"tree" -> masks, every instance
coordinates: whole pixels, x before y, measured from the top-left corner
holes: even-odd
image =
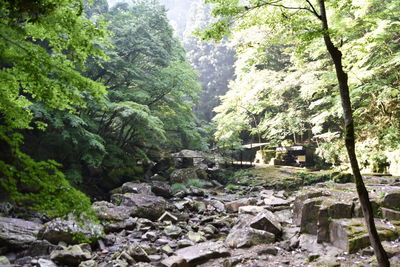
[[[60,165],[53,160],[43,161],[35,160],[21,149],[24,139],[23,132],[28,130],[43,131],[47,127],[45,122],[34,119],[34,104],[39,103],[47,109],[73,113],[80,107],[86,107],[85,96],[101,102],[105,94],[105,87],[85,77],[79,72],[79,68],[83,68],[88,57],[103,57],[104,55],[98,45],[104,42],[105,32],[100,20],[89,21],[82,14],[84,0],[64,0],[55,2],[50,0],[30,1],[7,1],[0,3],[0,76],[1,89],[0,96],[0,167],[1,186],[6,189],[12,200],[22,203],[28,203],[35,208],[52,216],[60,215],[73,211],[81,212],[89,208],[90,200],[80,192],[71,187],[60,170]]]
[[[245,6],[240,4],[243,2],[236,0],[229,1],[213,0],[206,0],[206,2],[216,4],[213,10],[214,16],[220,16],[219,20],[215,23],[204,33],[204,37],[209,38],[220,38],[230,32],[235,21],[238,22],[235,26],[242,28],[261,23],[279,24],[283,28],[293,34],[298,36],[296,44],[302,49],[313,42],[316,38],[323,37],[326,49],[329,53],[334,64],[342,104],[345,127],[345,142],[353,173],[355,177],[357,190],[370,237],[371,243],[380,266],[390,266],[388,258],[380,242],[379,237],[374,222],[371,204],[359,168],[355,151],[355,140],[353,114],[348,83],[348,76],[344,69],[342,59],[342,53],[339,48],[334,42],[331,29],[329,28],[327,10],[324,0],[318,0],[316,4],[309,0],[301,1],[248,1]],[[341,1],[331,1],[330,3],[332,8],[337,8]],[[252,20],[249,14],[256,15]],[[261,22],[257,19],[264,18]],[[277,12],[275,14],[269,11]],[[305,19],[308,23],[304,23]]]

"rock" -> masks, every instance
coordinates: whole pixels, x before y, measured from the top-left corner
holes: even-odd
[[[92,205],[93,209],[96,211],[97,215],[100,220],[112,221],[113,222],[118,221],[122,221],[127,219],[130,218],[130,215],[133,209],[131,207],[123,206],[117,206],[109,202],[104,201],[100,201],[98,202],[94,202]]]
[[[390,209],[386,208],[381,208],[382,212],[382,213],[383,218],[390,220],[400,220],[400,211]]]
[[[0,256],[0,266],[6,266],[11,264],[7,257],[3,256]]]
[[[150,231],[146,232],[145,234],[143,234],[141,238],[144,240],[154,241],[156,240],[158,236],[156,232],[152,231]]]
[[[212,200],[211,199],[210,204],[220,212],[224,212],[226,211],[225,206],[221,201],[216,200]]]
[[[319,198],[313,198],[304,201],[301,206],[301,210],[297,211],[295,208],[293,218],[296,226],[300,226],[301,233],[317,234],[318,227],[317,226],[319,210],[320,205],[323,201]]]
[[[82,261],[89,260],[91,257],[91,253],[87,248],[87,246],[81,245],[74,245],[66,248],[62,250],[54,250],[50,255],[50,259],[60,264],[65,265],[77,265],[81,263]]]
[[[157,221],[164,221],[177,222],[178,220],[178,218],[170,213],[168,212],[164,212],[164,213],[160,218],[159,217]]]
[[[308,191],[304,192],[297,196],[294,202],[293,211],[293,222],[296,226],[300,226],[302,221],[305,221],[302,216],[307,216],[307,214],[303,213],[303,207],[306,203],[308,201],[312,201],[312,199],[317,198],[323,196],[330,196],[330,193],[322,190],[320,189],[313,189]],[[316,221],[316,217],[314,220]]]
[[[177,169],[172,172],[170,176],[170,182],[173,183],[184,183],[188,181],[190,179],[199,179],[197,172],[197,168],[195,167],[188,167],[190,168]]]
[[[145,183],[140,183],[126,182],[128,183],[124,183],[121,187],[121,192],[122,194],[129,193],[141,194],[152,195],[152,188],[149,184]]]
[[[135,218],[129,217],[129,218],[122,221],[117,222],[113,223],[106,223],[108,222],[103,223],[105,233],[118,232],[122,231],[123,230],[134,230],[137,224],[137,218]]]
[[[96,261],[94,260],[87,260],[89,261],[84,261],[79,264],[79,267],[97,267],[98,265]]]
[[[187,235],[189,239],[190,240],[195,243],[197,243],[201,242],[206,241],[206,239],[202,233],[198,232],[189,231]]]
[[[196,266],[196,265],[211,259],[230,256],[230,254],[228,250],[221,241],[215,242],[210,241],[197,244],[196,245],[180,249],[175,252],[176,255],[186,260],[189,266]]]
[[[400,209],[400,187],[399,189],[395,189],[388,192],[385,195],[382,203],[384,207],[392,209]]]
[[[116,205],[132,207],[133,208],[130,214],[132,216],[143,218],[146,218],[152,220],[157,220],[165,211],[170,205],[163,198],[152,195],[140,194],[129,193],[125,193],[116,197],[112,198]]]
[[[178,247],[178,248],[182,248],[190,246],[193,246],[195,243],[192,241],[188,239],[181,239],[180,241],[179,239],[177,243]]]
[[[282,228],[279,222],[278,223],[278,218],[271,212],[267,210],[266,210],[261,213],[260,213],[249,222],[249,226],[254,229],[261,230],[272,233],[276,236],[280,236],[282,232]]]
[[[103,228],[102,226],[90,221],[79,223],[72,219],[68,220],[64,220],[60,218],[58,218],[43,225],[39,232],[38,237],[41,239],[47,240],[52,243],[56,244],[61,241],[62,241],[68,244],[76,244],[84,242],[93,242],[102,236],[103,232]]]
[[[162,252],[168,254],[166,255],[171,255],[173,252],[173,250],[170,245],[166,244],[168,245],[164,245],[161,249]]]
[[[255,215],[264,211],[265,211],[265,208],[262,206],[256,206],[250,205],[252,206],[243,206],[239,207],[238,212],[240,214],[251,214]]]
[[[276,256],[277,255],[279,251],[277,247],[268,247],[259,251],[258,252],[259,255],[264,255],[264,254]]]
[[[181,234],[182,230],[183,229],[178,226],[174,225],[170,225],[164,228],[164,232],[169,236],[173,237],[177,237]]]
[[[17,248],[19,249],[24,248],[28,248],[37,238],[38,233],[42,226],[41,224],[36,223],[19,219],[3,217],[0,217],[0,247],[4,245],[11,248]]]
[[[225,203],[225,207],[228,212],[238,212],[239,208],[239,207],[252,205],[257,203],[256,199],[250,198],[243,198],[238,200],[227,202],[229,203]]]
[[[127,252],[135,261],[140,262],[150,262],[151,260],[149,258],[147,253],[146,252],[139,244],[135,243],[128,247]]]
[[[351,198],[347,197],[340,193],[338,193],[337,198],[321,198],[324,200],[321,204],[318,216],[318,220],[317,239],[319,243],[324,242],[330,242],[329,231],[329,225],[331,220],[334,219],[348,218],[352,218],[353,209],[354,205]]]
[[[49,242],[45,240],[35,240],[35,241],[31,243],[27,251],[27,254],[34,257],[37,256],[41,256],[50,254],[51,252],[52,251],[57,248],[57,246],[52,244]]]
[[[346,251],[349,253],[354,253],[370,245],[368,233],[363,219],[359,218],[353,219],[341,219],[333,220],[330,226],[330,240],[333,245]],[[396,222],[396,224],[387,224],[381,221],[376,219],[375,222],[379,236],[381,241],[388,240],[394,240],[398,238],[400,233],[400,222]]]
[[[57,267],[57,266],[53,261],[46,259],[41,259],[43,258],[39,259],[37,264],[38,266],[39,267]]]
[[[271,243],[275,241],[275,235],[269,232],[264,231],[255,229],[247,226],[241,227],[237,227],[235,226],[230,232],[225,241],[228,246],[234,248],[240,248],[249,247],[260,244],[266,244]]]
[[[166,267],[189,267],[188,263],[187,262],[184,258],[177,256],[171,256],[162,261],[161,264]]]
[[[173,195],[171,188],[168,183],[159,181],[153,181],[151,184],[151,190],[156,196],[160,196],[166,198],[171,198]]]

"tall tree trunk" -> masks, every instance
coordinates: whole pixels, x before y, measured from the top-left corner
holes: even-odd
[[[330,37],[324,0],[318,0],[320,11],[320,17],[322,24],[323,33],[325,44],[329,53],[330,54],[335,66],[337,78],[339,84],[340,94],[342,104],[345,126],[345,143],[354,177],[355,177],[356,186],[364,217],[368,230],[370,241],[375,253],[379,266],[391,266],[386,253],[380,241],[376,228],[374,220],[371,202],[370,203],[368,192],[364,184],[360,171],[355,151],[355,139],[353,117],[349,92],[348,79],[347,73],[344,71],[342,63],[342,53],[333,43]]]

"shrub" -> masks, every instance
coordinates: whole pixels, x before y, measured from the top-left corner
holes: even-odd
[[[190,186],[202,188],[204,185],[203,181],[199,179],[189,179],[186,183],[186,184],[189,188]]]
[[[230,190],[235,190],[239,187],[236,185],[232,184],[228,184],[225,188],[225,189]]]
[[[171,185],[171,189],[173,192],[184,191],[186,188],[184,184],[180,183],[175,183]]]

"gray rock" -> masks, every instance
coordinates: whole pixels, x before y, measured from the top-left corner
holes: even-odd
[[[243,206],[239,207],[238,213],[241,214],[251,214],[255,215],[264,211],[265,211],[265,207],[261,206],[257,206],[252,205],[248,206]]]
[[[220,212],[224,212],[226,211],[225,206],[221,201],[216,200],[212,200],[211,199],[210,204]]]
[[[400,211],[390,209],[386,208],[381,208],[382,212],[382,213],[383,218],[390,220],[400,220]]]
[[[104,201],[100,201],[98,202],[94,202],[92,205],[93,209],[96,211],[97,215],[100,220],[113,221],[111,222],[118,221],[122,221],[128,219],[133,209],[132,207],[122,206],[117,206],[109,202]]]
[[[137,218],[128,217],[130,218],[126,219],[122,220],[124,221],[120,221],[112,223],[106,223],[108,222],[103,223],[105,233],[116,232],[118,232],[124,230],[134,230],[137,224]]]
[[[191,167],[189,168],[177,169],[172,172],[170,176],[170,182],[173,183],[184,183],[188,181],[190,179],[199,179],[197,172],[197,168],[195,167]]]
[[[14,248],[27,248],[37,239],[36,237],[38,233],[42,226],[41,224],[36,223],[19,219],[3,217],[0,217],[0,243],[9,247]]]
[[[172,256],[165,259],[166,260],[161,261],[161,264],[166,267],[187,267],[189,266],[186,260],[183,258],[179,256]]]
[[[196,265],[211,259],[230,256],[229,250],[224,246],[223,242],[220,241],[216,242],[209,241],[197,244],[196,245],[180,249],[175,252],[176,255],[184,259],[188,262],[189,266],[196,266]]]
[[[240,248],[249,247],[260,244],[266,244],[271,243],[275,241],[275,235],[269,232],[264,231],[255,229],[247,226],[242,227],[234,227],[230,232],[225,241],[228,246],[234,248]]]
[[[370,246],[369,238],[367,230],[363,219],[359,218],[355,218],[353,219],[341,219],[333,220],[330,226],[330,240],[333,245],[346,251],[349,253],[354,253],[363,248]],[[376,219],[375,222],[379,237],[381,241],[388,240],[394,240],[398,238],[400,233],[400,222],[396,222],[396,224],[388,224]]]
[[[282,232],[282,228],[279,222],[278,221],[279,219],[271,212],[267,210],[266,210],[261,213],[260,213],[256,216],[249,222],[249,226],[254,229],[266,231],[272,233],[276,236],[280,236]]]
[[[160,196],[166,198],[171,198],[173,195],[170,185],[168,183],[159,181],[153,181],[151,185],[151,190],[156,196]]]
[[[53,261],[46,259],[42,259],[42,258],[38,260],[38,267],[57,267],[57,266]]]
[[[114,204],[122,206],[132,207],[130,215],[134,217],[146,218],[152,220],[157,220],[165,211],[170,205],[169,203],[162,198],[152,195],[142,194],[126,193],[122,195],[113,195],[111,200]]]
[[[204,233],[198,232],[189,231],[187,235],[187,236],[192,242],[197,243],[201,242],[206,241],[206,237],[205,239]]]
[[[37,256],[41,256],[50,254],[53,250],[57,248],[57,246],[52,244],[46,240],[35,240],[35,241],[31,243],[27,251],[27,255],[33,256],[33,257]]]
[[[122,185],[121,190],[122,194],[128,193],[143,194],[152,195],[152,189],[150,185],[146,183],[139,183],[127,182]]]
[[[38,237],[41,239],[47,240],[53,244],[57,244],[61,241],[70,244],[77,244],[83,242],[94,242],[103,235],[103,227],[91,221],[79,223],[72,219],[68,220],[64,220],[60,218],[58,218],[43,225],[39,232]]]
[[[392,190],[386,193],[384,198],[383,201],[383,206],[387,208],[394,209],[399,209],[400,207],[400,188],[398,189]]]
[[[0,266],[6,266],[11,264],[8,258],[4,256],[0,256]]]
[[[178,227],[180,226],[172,225],[170,225],[164,228],[164,232],[169,236],[174,237],[178,237],[182,232],[182,228]]]
[[[301,216],[296,217],[301,219],[295,221],[300,223],[295,225],[300,226],[300,230],[302,233],[317,234],[318,226],[317,226],[320,207],[321,202],[323,201],[319,198],[312,198],[314,199],[310,199],[303,202],[302,209],[299,215]]]
[[[148,255],[144,249],[137,243],[134,243],[129,246],[126,251],[136,262],[149,262],[151,261],[148,256]]]
[[[91,252],[88,250],[86,245],[82,245],[76,245],[70,246],[62,250],[54,250],[50,255],[51,260],[52,260],[60,264],[67,265],[77,265],[81,263],[83,261],[89,260],[91,257]]]
[[[232,201],[225,203],[225,207],[228,212],[238,212],[239,208],[243,206],[247,206],[256,204],[256,199],[250,198],[243,198],[241,199]]]

